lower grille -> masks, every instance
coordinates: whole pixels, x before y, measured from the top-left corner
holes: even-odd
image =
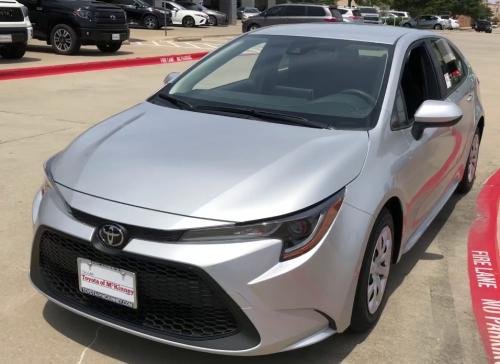
[[[52,230],[46,230],[38,234],[39,263],[42,278],[50,294],[60,301],[73,307],[94,311],[117,323],[123,322],[129,327],[155,334],[192,340],[209,340],[237,334],[240,329],[233,310],[228,305],[229,298],[208,275],[194,267],[145,258],[121,251],[108,254],[98,249],[91,243],[74,238]],[[77,257],[86,258],[93,261],[137,273],[138,308],[134,309],[112,303],[80,292],[78,286]]]
[[[15,22],[24,21],[24,16],[22,12],[21,8],[0,8],[0,22]]]

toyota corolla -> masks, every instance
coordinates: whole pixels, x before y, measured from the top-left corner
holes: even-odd
[[[149,99],[90,128],[45,164],[46,179],[33,202],[34,235],[30,275],[37,289],[58,305],[102,324],[163,343],[208,352],[237,355],[258,355],[300,348],[346,330],[363,331],[373,326],[380,316],[388,296],[387,287],[392,265],[413,247],[452,194],[469,192],[474,182],[480,143],[485,123],[478,90],[478,80],[467,60],[454,44],[435,33],[402,28],[322,24],[273,26],[240,36],[180,74],[169,74],[164,87]]]

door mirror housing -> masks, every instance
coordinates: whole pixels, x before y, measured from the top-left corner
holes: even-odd
[[[164,82],[165,85],[170,83],[174,81],[180,74],[180,72],[171,72],[165,77]]]
[[[424,129],[438,127],[448,127],[454,125],[460,121],[463,116],[462,110],[455,103],[447,101],[431,100],[425,100],[417,110],[414,116],[414,122],[412,130],[412,133],[416,140],[420,139],[423,133]]]

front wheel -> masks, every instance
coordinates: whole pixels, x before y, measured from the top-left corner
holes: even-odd
[[[253,31],[259,29],[260,26],[257,24],[252,24],[248,27],[248,31]]]
[[[51,44],[54,51],[59,54],[68,55],[75,54],[79,50],[81,45],[79,37],[73,28],[65,24],[58,24],[52,29],[50,39]]]
[[[363,332],[369,329],[376,323],[380,316],[387,299],[387,286],[392,260],[394,241],[394,224],[392,216],[387,209],[383,209],[375,223],[366,248],[356,290],[356,294],[352,313],[350,330],[354,332]]]
[[[215,16],[211,15],[210,16],[209,14],[208,25],[213,26],[217,26],[217,18]]]
[[[195,22],[194,18],[190,16],[185,16],[182,21],[182,25],[185,27],[193,27],[195,26]]]
[[[101,52],[108,53],[112,53],[117,51],[121,48],[122,42],[120,41],[116,41],[114,42],[109,42],[97,43],[97,47]]]
[[[412,27],[410,23],[405,23],[404,22],[403,27],[410,28]]]
[[[480,133],[477,129],[474,135],[466,165],[462,179],[459,184],[457,188],[457,192],[463,194],[469,192],[472,188],[475,180],[478,160],[479,155],[480,139]]]
[[[8,59],[19,59],[23,57],[26,51],[27,47],[27,43],[15,43],[7,45],[0,47],[0,54],[3,58]]]

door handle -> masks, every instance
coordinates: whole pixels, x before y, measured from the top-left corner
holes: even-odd
[[[466,101],[470,102],[471,100],[472,102],[473,96],[472,92],[471,94],[468,94],[466,98]]]

